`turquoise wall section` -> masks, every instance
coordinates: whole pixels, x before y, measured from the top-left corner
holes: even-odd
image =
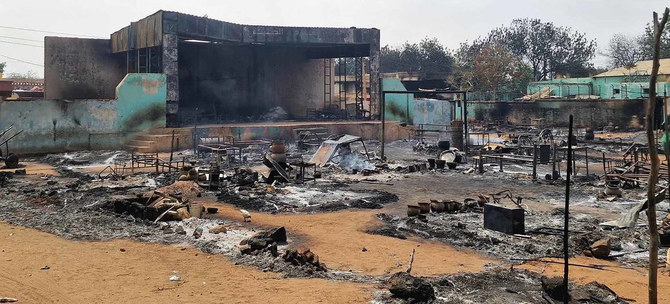
[[[413,113],[414,109],[413,110],[414,99],[412,94],[386,94],[385,99],[385,118],[389,121],[400,121],[410,123],[412,122]],[[382,91],[406,91],[406,89],[399,79],[385,78],[382,81]]]
[[[570,98],[577,96],[587,97],[589,95],[595,95],[602,99],[629,99],[648,98],[648,93],[649,83],[648,76],[646,77],[614,76],[609,77],[599,77],[558,79],[534,82],[530,83],[527,87],[527,94],[533,94],[547,87],[551,88],[551,97]],[[657,82],[657,95],[663,97],[670,96],[670,82]]]
[[[13,125],[13,130],[25,130],[9,142],[9,151],[17,153],[37,153],[94,149],[120,149],[127,140],[132,138],[136,133],[152,127],[165,125],[166,86],[165,74],[128,74],[116,88],[117,100],[57,100],[11,101],[0,102],[0,130]],[[15,132],[11,130],[3,139]]]

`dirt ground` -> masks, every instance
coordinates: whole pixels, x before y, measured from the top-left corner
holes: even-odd
[[[497,262],[476,253],[457,250],[447,245],[416,238],[404,240],[366,233],[365,230],[381,224],[375,217],[375,211],[341,211],[341,212],[310,214],[272,215],[260,213],[253,213],[251,222],[255,225],[278,227],[283,225],[289,233],[301,235],[303,240],[301,245],[306,246],[319,255],[329,268],[341,270],[351,270],[371,275],[386,275],[406,270],[412,249],[416,249],[412,273],[424,276],[433,276],[461,272],[481,272],[486,264]],[[229,205],[215,204],[207,205],[220,207],[219,212],[224,218],[241,220],[241,215],[238,210]]]
[[[524,198],[523,205],[531,211],[528,216],[554,212],[562,206],[564,189],[560,184],[530,181],[523,173],[502,173],[492,170],[483,175],[466,175],[456,171],[444,172],[398,173],[391,170],[371,177],[331,172],[327,178],[341,178],[347,189],[353,191],[386,191],[397,196],[399,200],[384,205],[379,209],[351,209],[329,212],[275,214],[251,212],[251,223],[245,223],[237,207],[224,201],[217,202],[216,194],[210,193],[193,199],[208,206],[218,207],[218,213],[207,220],[220,221],[253,231],[274,227],[285,227],[292,247],[309,247],[332,272],[348,273],[335,279],[301,278],[287,278],[281,273],[265,272],[222,254],[206,254],[190,245],[158,243],[160,237],[147,241],[141,237],[154,232],[158,229],[135,218],[131,227],[124,215],[110,215],[108,211],[95,209],[96,217],[107,222],[102,229],[134,231],[127,236],[110,232],[108,238],[133,238],[108,241],[77,241],[87,226],[80,223],[67,228],[76,233],[56,232],[44,227],[39,229],[75,239],[68,240],[36,230],[0,223],[0,296],[17,298],[23,303],[115,303],[120,301],[150,303],[172,302],[187,303],[360,303],[378,299],[380,288],[376,283],[396,272],[406,270],[411,252],[415,250],[412,275],[436,278],[449,274],[471,274],[489,271],[496,267],[513,267],[507,257],[493,256],[480,250],[457,248],[447,241],[410,234],[404,239],[367,232],[383,226],[378,214],[405,217],[407,205],[433,199],[458,201],[509,189]],[[620,296],[642,303],[646,302],[646,269],[615,261],[596,260],[579,255],[570,261],[575,264],[596,266],[602,269],[575,266],[571,267],[571,279],[579,283],[599,282],[607,285]],[[65,199],[61,205],[35,207],[55,215],[69,205],[84,204],[82,196],[90,195],[103,200],[107,192],[98,190],[115,184],[108,180],[82,183],[77,190],[63,190],[63,184],[75,183],[76,177],[40,178],[42,174],[60,175],[56,168],[59,160],[51,160],[50,165],[36,161],[25,162],[27,173],[33,176],[15,176],[24,183],[22,189],[5,192],[7,196],[38,196],[26,189],[26,181],[32,179],[36,186],[56,189],[54,196]],[[573,190],[572,213],[604,220],[613,219],[639,198],[631,194],[620,202],[600,202],[591,200],[599,189],[596,181],[587,181]],[[563,265],[531,260],[515,267],[550,276],[561,276]],[[426,157],[391,148],[388,153],[409,162]],[[76,171],[95,175],[105,166],[90,160]],[[660,290],[670,290],[670,274],[663,268],[659,277]],[[9,207],[37,218],[17,202],[0,202],[0,207]],[[670,294],[659,292],[661,303],[670,301]],[[142,182],[127,189],[150,190]],[[168,178],[151,174],[154,186],[159,179]],[[169,281],[171,275],[181,276],[181,281]],[[28,226],[39,221],[18,221]],[[93,207],[75,210],[89,213]],[[54,217],[73,220],[82,217]],[[510,165],[511,172],[519,169]]]
[[[0,223],[0,268],[0,296],[17,298],[23,303],[220,303],[359,303],[371,301],[370,285],[314,279],[283,279],[278,274],[264,273],[252,267],[236,265],[220,255],[209,255],[188,247],[142,243],[125,240],[105,242],[81,242],[66,240],[34,230]],[[175,282],[168,280],[176,269],[182,281]],[[49,266],[47,270],[40,269]]]
[[[25,169],[27,174],[45,175],[58,176],[60,175],[55,169],[54,167],[48,164],[39,162],[31,161],[21,162],[21,167],[14,169],[0,169],[0,172],[14,172],[17,170],[21,170]]]
[[[578,265],[596,265],[601,266],[603,270],[577,266],[569,266],[569,273],[570,280],[575,280],[583,284],[595,281],[605,284],[622,297],[631,299],[639,303],[647,303],[647,290],[648,282],[647,269],[630,267],[625,267],[618,263],[580,256],[570,259],[570,263]],[[545,259],[556,263],[530,262],[520,267],[549,276],[562,276],[563,272],[563,259]],[[658,297],[659,303],[670,303],[670,294],[666,291],[670,291],[670,273],[665,266],[659,269],[658,284]]]

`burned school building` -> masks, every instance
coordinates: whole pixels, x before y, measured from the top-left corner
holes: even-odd
[[[339,124],[327,124],[328,128],[340,128],[349,133],[370,137],[378,135],[379,100],[379,70],[380,30],[373,28],[318,28],[244,25],[162,10],[112,33],[108,39],[45,37],[45,99],[28,102],[0,102],[0,129],[12,125],[25,131],[12,142],[15,152],[43,152],[85,149],[117,149],[127,146],[145,148],[154,146],[149,135],[159,140],[166,132],[159,129],[201,126],[220,126],[211,132],[248,138],[258,136],[269,138],[290,135],[293,128],[327,120],[339,120]],[[355,70],[354,81],[356,89],[352,96],[342,96],[335,85],[338,77],[335,73],[336,62],[349,63],[345,69]],[[290,127],[283,126],[277,121],[293,121]],[[180,144],[187,145],[190,137],[185,135]]]

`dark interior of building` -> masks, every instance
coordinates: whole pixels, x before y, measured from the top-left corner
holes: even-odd
[[[166,125],[170,127],[237,122],[293,120],[354,119],[369,119],[378,113],[379,71],[379,29],[286,27],[242,25],[174,12],[159,11],[112,34],[110,40],[98,39],[49,38],[46,42],[45,78],[47,82],[47,99],[114,99],[114,88],[127,73],[163,73],[166,77]],[[335,64],[339,58],[353,58],[357,87],[355,100],[349,103],[335,91]],[[363,76],[370,77],[370,101],[364,103]],[[366,69],[370,76],[363,72],[363,62],[368,62]]]
[[[179,110],[178,119],[180,124],[241,122],[254,121],[311,119],[310,114],[332,105],[339,106],[332,90],[334,77],[332,69],[334,61],[327,57],[335,55],[366,55],[367,48],[344,47],[306,47],[286,45],[267,45],[216,43],[187,40],[181,40],[179,44]]]

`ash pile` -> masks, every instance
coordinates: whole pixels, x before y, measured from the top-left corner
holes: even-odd
[[[364,147],[363,141],[359,137],[344,135],[324,142],[310,160],[305,160],[301,155],[289,154],[285,144],[275,141],[264,155],[263,162],[264,167],[244,168],[235,168],[234,173],[223,178],[219,184],[218,200],[249,210],[272,213],[335,211],[349,208],[378,209],[387,203],[397,201],[397,196],[386,192],[375,190],[369,191],[349,190],[347,184],[330,179],[322,179],[322,170],[332,171],[334,165],[348,173],[368,175],[378,171],[367,159],[357,152],[352,152],[350,144],[357,141]]]
[[[407,205],[407,216],[397,216],[381,213],[376,217],[386,224],[367,232],[404,239],[410,236],[415,236],[438,241],[464,249],[470,249],[492,257],[517,263],[547,257],[562,257],[562,223],[564,214],[562,209],[555,209],[550,212],[540,212],[531,210],[524,206],[521,198],[513,195],[509,190],[494,194],[482,195],[475,199],[467,198],[462,202],[448,199]],[[645,264],[645,253],[649,239],[645,227],[641,226],[628,229],[608,229],[601,225],[601,220],[587,215],[573,214],[570,220],[570,254],[591,256],[602,259],[616,259],[622,262],[641,264]]]
[[[378,287],[389,290],[379,294],[375,300],[384,303],[545,303],[562,303],[564,299],[562,278],[546,277],[530,271],[505,268],[494,268],[488,271],[477,273],[466,273],[429,278],[425,278],[414,276],[406,272],[400,272],[393,275],[385,282]],[[584,284],[569,284],[569,293],[568,297],[570,303],[629,303],[626,299],[620,297],[611,289],[605,285],[595,282]]]

